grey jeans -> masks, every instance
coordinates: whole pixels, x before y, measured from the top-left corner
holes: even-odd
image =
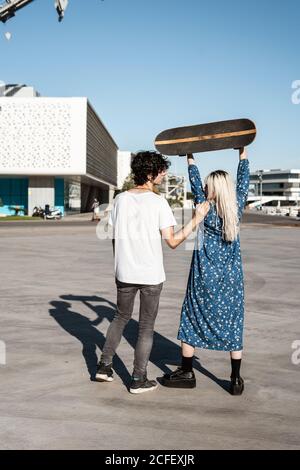
[[[116,350],[120,343],[124,329],[132,315],[136,295],[139,289],[140,293],[139,326],[137,342],[135,348],[133,376],[138,378],[146,375],[146,370],[150,355],[153,343],[153,337],[154,325],[158,311],[159,301],[163,283],[155,285],[133,284],[121,282],[116,279],[117,293],[117,310],[114,318],[108,329],[105,343],[102,354],[101,361],[107,364],[111,363]]]

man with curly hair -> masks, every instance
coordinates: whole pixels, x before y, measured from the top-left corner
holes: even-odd
[[[154,323],[158,312],[159,300],[165,278],[161,240],[163,236],[168,246],[174,249],[188,237],[198,224],[202,221],[209,209],[209,203],[199,204],[193,217],[188,224],[174,234],[174,227],[177,223],[166,199],[155,192],[155,186],[160,184],[167,173],[170,163],[164,156],[156,152],[147,151],[137,153],[131,162],[131,167],[135,185],[133,189],[120,193],[115,199],[109,222],[113,229],[114,235],[115,279],[117,290],[117,309],[114,319],[110,325],[100,361],[97,368],[96,380],[100,381],[111,382],[113,378],[112,359],[121,340],[124,329],[132,315],[136,294],[140,290],[139,330],[135,349],[132,379],[129,391],[135,395],[156,389],[158,385],[155,380],[147,380],[147,366],[152,348],[153,340]]]

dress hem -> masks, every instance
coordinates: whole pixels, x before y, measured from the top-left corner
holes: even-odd
[[[178,335],[177,339],[195,348],[205,349],[210,350],[222,351],[231,352],[243,351],[243,346],[242,344],[240,348],[231,348],[217,347],[204,344],[193,344],[185,339],[179,336]]]

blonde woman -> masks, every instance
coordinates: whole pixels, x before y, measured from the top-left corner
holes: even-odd
[[[244,382],[240,375],[243,344],[244,301],[244,285],[239,235],[239,223],[247,200],[249,183],[249,165],[245,149],[239,149],[239,156],[240,160],[237,173],[237,188],[227,172],[220,170],[212,172],[205,180],[205,188],[203,188],[199,171],[194,161],[193,155],[188,155],[188,166],[191,188],[194,195],[195,204],[209,200],[211,208],[204,220],[203,240],[200,246],[198,239],[194,250],[185,298],[183,303],[178,338],[181,342],[182,348],[182,366],[170,374],[166,374],[163,379],[163,385],[171,387],[192,388],[197,386],[192,364],[195,347],[230,352],[232,369],[231,376],[230,392],[234,395],[241,395],[244,389]]]

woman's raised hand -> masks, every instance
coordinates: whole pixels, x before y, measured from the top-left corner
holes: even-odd
[[[239,156],[240,160],[247,159],[247,152],[245,148],[240,148],[239,151]]]
[[[188,153],[190,154],[187,154],[187,160],[188,164],[195,164],[195,162],[194,157],[192,153]]]

